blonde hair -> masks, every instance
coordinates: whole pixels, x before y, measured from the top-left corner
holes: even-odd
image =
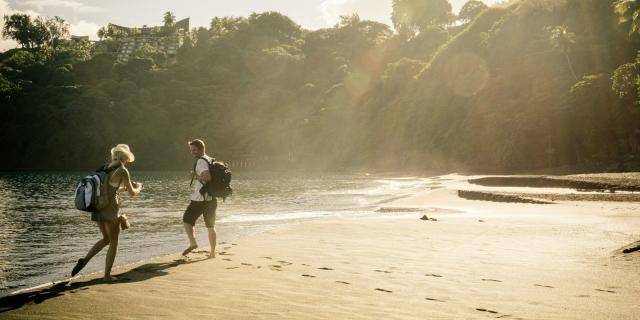
[[[125,152],[119,151],[114,151],[111,155],[110,160],[108,163],[108,167],[114,167],[127,160],[130,160],[128,156]]]

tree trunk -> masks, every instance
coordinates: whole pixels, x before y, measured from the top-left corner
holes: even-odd
[[[573,68],[569,57],[567,52],[565,50],[564,54],[567,61],[568,66],[572,75],[577,83],[578,79]]]

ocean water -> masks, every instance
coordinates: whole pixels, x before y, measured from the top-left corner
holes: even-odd
[[[82,257],[101,236],[98,226],[90,220],[90,214],[75,209],[73,199],[75,187],[86,172],[16,172],[12,173],[0,173],[0,296],[36,285],[68,278],[76,260]],[[378,176],[366,174],[316,175],[287,175],[280,173],[252,173],[235,171],[233,181],[234,195],[225,202],[219,201],[216,226],[219,241],[232,241],[244,235],[255,233],[284,224],[329,217],[375,214],[375,209],[387,202],[427,189],[430,182],[428,178]],[[132,179],[144,183],[143,193],[138,197],[123,196],[122,210],[128,216],[132,226],[121,234],[115,265],[122,265],[158,256],[182,251],[188,244],[182,225],[182,213],[188,204],[190,195],[189,176],[183,172],[133,172]],[[106,247],[85,268],[80,274],[103,271]],[[196,228],[198,243],[203,247],[209,246],[203,221],[200,217]]]

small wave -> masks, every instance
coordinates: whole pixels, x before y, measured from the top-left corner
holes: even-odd
[[[223,217],[219,222],[223,223],[246,222],[261,222],[268,221],[291,220],[297,220],[324,217],[334,217],[346,215],[348,212],[324,211],[303,211],[301,212],[293,212],[273,214],[239,214]]]

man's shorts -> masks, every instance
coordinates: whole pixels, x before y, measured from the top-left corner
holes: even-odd
[[[202,215],[203,215],[206,227],[211,228],[215,226],[216,210],[217,206],[217,202],[215,198],[211,201],[191,201],[189,205],[185,211],[183,217],[183,222],[193,225],[195,225],[196,220]]]

